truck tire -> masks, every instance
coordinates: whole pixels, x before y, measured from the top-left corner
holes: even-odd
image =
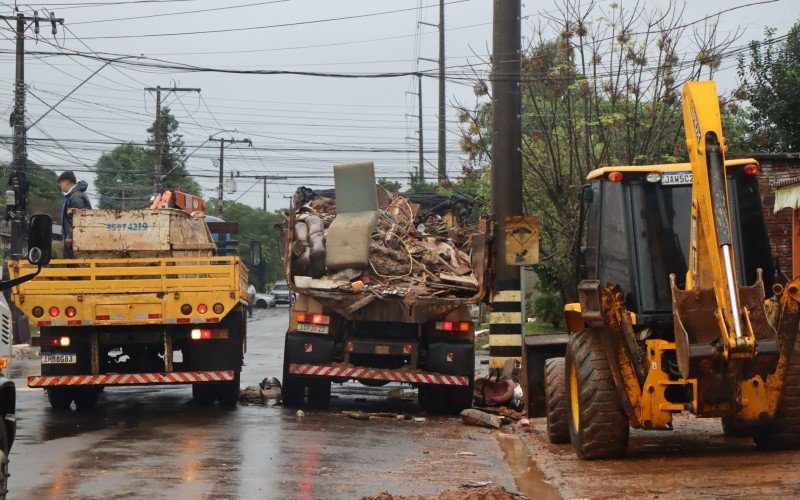
[[[73,396],[77,410],[87,410],[93,408],[96,404],[100,395],[101,389],[97,388],[84,388],[80,389],[74,389]]]
[[[192,398],[195,403],[200,406],[210,406],[214,404],[216,397],[215,387],[209,383],[194,383],[192,386]]]
[[[753,438],[757,447],[765,449],[793,449],[800,448],[800,334],[795,340],[794,349],[789,361],[785,377],[783,393],[775,416],[770,423],[756,428],[753,433]]]
[[[566,350],[566,369],[565,376],[568,383],[568,415],[570,439],[576,454],[582,459],[601,459],[622,457],[626,452],[629,436],[629,423],[620,402],[604,347],[597,333],[591,330],[583,330],[571,335]]]
[[[289,362],[287,358],[287,351],[285,348],[284,353],[284,358],[283,373],[281,398],[284,406],[289,407],[298,407],[303,405],[305,394],[305,385],[302,378],[289,374]]]
[[[69,389],[61,388],[50,388],[46,389],[47,397],[52,409],[58,411],[68,411],[70,410],[73,397],[72,393]]]
[[[554,444],[570,443],[570,437],[568,415],[568,401],[566,389],[566,375],[565,358],[550,358],[545,361],[545,399],[547,434],[550,442]]]
[[[446,389],[447,395],[447,412],[452,415],[458,415],[465,409],[472,408],[473,404],[473,387],[471,382],[470,385],[466,387],[449,387]]]
[[[215,388],[216,392],[216,396],[222,408],[234,408],[237,406],[240,394],[240,372],[235,372],[234,380],[229,382],[224,382],[217,384]]]
[[[448,405],[448,399],[443,387],[437,385],[427,384],[420,384],[418,388],[418,399],[420,407],[429,415],[436,415],[446,413]]]
[[[308,385],[308,403],[310,407],[321,409],[325,409],[330,406],[331,392],[331,381],[327,378],[318,378],[320,379],[310,381]]]

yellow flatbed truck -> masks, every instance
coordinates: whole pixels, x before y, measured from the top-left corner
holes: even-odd
[[[246,345],[247,269],[238,257],[218,257],[206,248],[211,239],[202,217],[171,208],[151,210],[109,211],[87,211],[75,214],[75,246],[77,259],[55,259],[34,279],[13,288],[13,300],[40,330],[41,375],[28,378],[29,387],[45,389],[53,409],[69,409],[73,400],[78,408],[94,406],[103,387],[160,384],[191,384],[193,397],[199,404],[213,404],[217,399],[221,406],[235,407],[239,394],[239,377]],[[31,272],[35,269],[26,261],[9,261],[11,278]],[[117,258],[91,256],[113,254],[114,248],[128,248]],[[153,233],[151,248],[145,248],[141,242],[149,241],[144,232]],[[186,248],[186,241],[194,241],[194,250]],[[196,238],[185,235],[201,233],[199,246]],[[137,259],[136,254],[154,255]]]

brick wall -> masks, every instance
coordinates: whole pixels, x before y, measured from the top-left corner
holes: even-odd
[[[773,258],[779,261],[782,272],[788,276],[791,275],[792,256],[791,239],[791,225],[792,209],[784,209],[774,214],[775,192],[774,184],[778,181],[800,176],[800,154],[788,154],[753,154],[752,157],[759,161],[760,167],[758,177],[765,220],[773,254]]]

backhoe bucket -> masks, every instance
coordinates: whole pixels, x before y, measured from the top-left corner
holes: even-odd
[[[767,320],[764,304],[764,287],[760,269],[756,281],[752,286],[737,286],[742,309],[741,319],[744,324],[749,323],[755,342],[755,350],[727,350],[716,315],[719,310],[713,288],[699,288],[681,291],[675,284],[675,275],[670,275],[677,361],[681,375],[685,378],[721,377],[731,376],[735,379],[742,380],[758,375],[763,377],[775,372],[779,355],[776,331]]]

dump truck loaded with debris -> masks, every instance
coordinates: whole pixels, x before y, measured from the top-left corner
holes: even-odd
[[[284,401],[290,405],[302,405],[307,394],[309,406],[325,406],[329,403],[331,383],[354,379],[371,386],[400,381],[418,386],[421,406],[432,412],[456,412],[471,405],[474,374],[474,325],[468,306],[485,300],[489,257],[490,221],[473,217],[471,204],[464,197],[436,195],[396,195],[375,184],[374,168],[371,162],[334,166],[336,190],[322,191],[298,188],[292,210],[285,222],[284,240],[287,281],[297,296],[292,304],[284,356]]]

